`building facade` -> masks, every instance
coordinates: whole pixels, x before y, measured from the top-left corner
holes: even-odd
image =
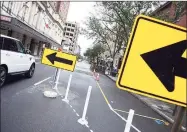
[[[72,53],[68,50],[70,50],[70,45],[71,47],[72,41],[68,38],[64,37],[63,39],[62,46],[62,51],[68,53]]]
[[[65,24],[66,21],[69,8],[70,2],[68,1],[51,1],[49,2],[55,12],[59,14],[59,15]]]
[[[8,2],[2,1],[1,4],[1,14],[0,19],[1,23],[0,27],[1,33],[2,34],[19,39],[24,45],[25,49],[30,49],[32,54],[34,55],[38,55],[42,52],[42,48],[46,47],[54,49],[56,49],[61,46],[61,42],[63,37],[65,24],[64,20],[62,20],[61,16],[56,12],[49,2],[41,2],[35,1],[29,2],[25,1],[21,2],[7,1]],[[66,18],[67,17],[67,13],[65,17]]]
[[[68,12],[70,3],[69,1],[60,1],[58,10],[59,14],[64,22],[66,22]]]
[[[65,37],[70,39],[72,43],[71,44],[69,48],[69,52],[74,54],[77,46],[77,41],[79,33],[79,27],[77,23],[75,22],[66,22],[65,26],[65,30],[64,35]]]
[[[175,2],[170,1],[168,2],[167,2],[155,10],[152,14],[153,18],[155,16],[165,15],[163,16],[170,18],[174,18],[176,11],[176,7],[174,3]],[[187,7],[186,7],[184,11],[180,14],[179,13],[180,17],[178,19],[173,21],[172,23],[173,23],[180,26],[185,27],[187,28]],[[185,2],[184,1],[184,5],[182,6],[187,6]]]

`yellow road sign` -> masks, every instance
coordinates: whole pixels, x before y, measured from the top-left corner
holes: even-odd
[[[155,98],[164,101],[186,107],[187,105],[186,99],[187,97],[187,56],[186,58],[187,52],[186,53],[187,43],[187,29],[178,26],[173,24],[166,23],[166,22],[151,18],[146,16],[141,15],[136,18],[128,45],[123,60],[119,75],[116,83],[118,88],[146,96]]]
[[[75,66],[77,57],[74,55],[69,54],[65,53],[50,49],[46,49],[45,47],[43,54],[41,62],[43,64],[55,67],[63,69],[70,71],[74,71]]]

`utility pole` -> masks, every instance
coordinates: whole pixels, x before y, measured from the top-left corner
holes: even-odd
[[[171,132],[179,132],[181,128],[183,119],[185,112],[186,108],[181,106],[178,106],[178,108],[175,118],[175,120],[172,127]]]

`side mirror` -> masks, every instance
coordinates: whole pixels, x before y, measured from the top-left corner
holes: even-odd
[[[26,49],[25,52],[27,54],[31,54],[31,51],[28,49]]]

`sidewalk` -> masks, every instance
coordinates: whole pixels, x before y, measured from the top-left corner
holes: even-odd
[[[174,116],[172,115],[174,110],[175,105],[171,104],[158,100],[144,96],[138,94],[130,93],[140,100],[150,107],[156,112],[168,121],[168,122],[173,123],[174,121]],[[183,125],[182,130],[185,131],[186,131],[186,117],[184,117],[183,121]],[[105,75],[108,77],[115,82],[116,82],[117,78],[118,77],[113,77],[109,75]]]

